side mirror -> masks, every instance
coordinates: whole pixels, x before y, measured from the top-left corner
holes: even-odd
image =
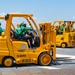
[[[5,36],[5,32],[2,32],[1,36],[2,35],[3,38]]]

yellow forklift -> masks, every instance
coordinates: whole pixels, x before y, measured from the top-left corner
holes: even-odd
[[[55,21],[54,21],[53,25],[53,29],[57,30],[56,31],[56,35],[57,33],[56,38],[56,46],[63,47],[61,48],[70,47],[75,47],[75,34],[74,27],[73,27],[75,23],[75,21],[67,21],[61,20],[57,20]],[[60,33],[60,28],[63,26],[61,25],[65,25],[65,26],[62,33]]]
[[[55,43],[56,39],[56,34],[55,30],[52,30],[51,27],[51,23],[46,22],[42,23],[41,22],[38,26],[32,17],[34,15],[30,14],[8,14],[4,17],[2,18],[6,21],[6,25],[5,32],[2,32],[2,35],[0,37],[0,64],[4,64],[2,65],[9,67],[14,65],[15,64],[26,64],[30,63],[39,64],[45,66],[50,65],[51,61],[56,60],[56,41]],[[12,39],[10,32],[11,34],[11,30],[15,31],[16,29],[15,24],[14,26],[12,19],[15,18],[24,18],[28,23],[32,29],[32,33],[34,29],[35,26],[38,36],[39,40],[36,41],[39,41],[39,46],[33,47],[34,48],[29,48],[28,43],[22,39],[18,39],[17,41],[17,39],[13,40],[15,38],[13,37]],[[42,34],[40,33],[41,31],[42,33]]]

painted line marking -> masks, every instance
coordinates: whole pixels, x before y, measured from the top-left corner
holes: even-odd
[[[75,59],[75,56],[73,55],[68,55],[60,54],[56,54],[57,59],[59,56],[59,58],[63,57],[61,58],[65,57],[63,58],[68,57],[67,59],[70,58],[71,59]]]

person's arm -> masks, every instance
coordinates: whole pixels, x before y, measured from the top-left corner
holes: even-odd
[[[26,27],[25,30],[27,31],[28,30],[32,30],[32,28],[28,27]]]

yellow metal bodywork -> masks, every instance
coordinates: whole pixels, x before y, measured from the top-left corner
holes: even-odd
[[[31,14],[9,14],[4,18],[6,21],[6,27],[5,36],[3,37],[4,36],[0,36],[0,64],[2,64],[4,59],[4,58],[8,58],[8,57],[13,59],[16,64],[19,64],[32,63],[38,64],[38,58],[41,53],[45,52],[49,53],[52,57],[52,60],[56,60],[56,49],[55,38],[53,38],[57,35],[55,35],[55,31],[51,30],[48,32],[51,34],[47,34],[47,39],[43,40],[46,41],[44,40],[48,41],[44,44],[42,39],[41,36],[41,35],[45,35],[44,34],[40,34],[40,31],[38,27],[37,26],[37,25],[33,19]],[[12,18],[14,17],[22,17],[26,19],[27,19],[28,22],[31,26],[33,30],[33,27],[30,22],[29,19],[31,20],[36,28],[37,32],[38,30],[38,35],[40,39],[40,47],[39,47],[32,49],[28,48],[28,46],[27,42],[23,41],[16,41],[18,40],[14,41],[12,40],[10,36],[11,26],[14,28],[15,31],[15,28],[12,22]],[[48,29],[47,25],[50,26],[52,25],[49,23],[43,23],[48,30],[52,27],[49,27]],[[8,66],[10,65],[6,62],[8,61],[11,62],[11,60],[7,59],[7,61],[5,61],[5,65]],[[47,33],[48,31],[45,32],[44,30],[43,32]]]
[[[72,22],[71,23],[69,26],[70,31],[68,32],[66,32],[66,27],[64,28],[63,33],[64,34],[60,34],[56,35],[56,46],[59,46],[60,48],[60,46],[64,48],[64,47],[74,47],[75,45],[75,32],[73,26],[75,22],[73,21],[68,21],[60,20],[56,20],[56,22],[55,20],[53,24],[54,28],[56,28],[55,23],[59,22],[59,25],[56,25],[61,27],[62,23],[63,24],[67,23],[68,26],[68,22]],[[61,25],[60,24],[61,22]],[[65,46],[65,45],[66,45],[67,46]]]
[[[51,23],[47,22],[43,22],[41,23],[40,24],[41,28],[42,26],[42,38],[43,44],[49,43],[50,45],[50,47],[49,54],[51,51],[53,60],[56,60],[56,31],[51,28],[52,27]],[[47,47],[47,46],[46,45],[46,47]]]

